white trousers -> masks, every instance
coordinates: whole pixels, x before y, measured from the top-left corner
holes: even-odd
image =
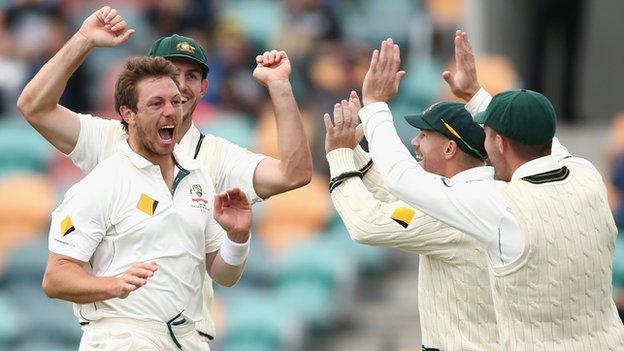
[[[179,351],[180,349],[175,343],[165,322],[139,320],[130,318],[103,318],[82,327],[83,333],[79,350],[84,351],[140,351],[152,351],[156,350],[167,351]],[[183,351],[210,351],[209,344],[197,332],[193,322],[187,322],[181,325],[170,327]]]

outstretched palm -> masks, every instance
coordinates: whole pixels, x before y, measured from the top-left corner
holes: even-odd
[[[454,95],[466,101],[470,100],[475,93],[479,90],[480,86],[477,79],[477,74],[475,60],[473,53],[472,46],[468,38],[466,33],[458,30],[454,39],[455,53],[455,64],[456,68],[454,73],[447,71],[443,72],[443,77]]]

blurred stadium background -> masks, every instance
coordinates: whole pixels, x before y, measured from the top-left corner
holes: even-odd
[[[154,39],[176,32],[197,38],[208,50],[210,90],[195,113],[195,123],[205,132],[216,134],[258,152],[276,156],[276,129],[267,93],[251,79],[255,54],[271,48],[286,49],[294,66],[291,78],[313,150],[315,175],[309,186],[273,198],[254,208],[255,228],[251,254],[242,283],[231,289],[216,288],[217,302],[214,313],[219,335],[210,347],[218,351],[376,350],[413,351],[420,349],[417,303],[417,256],[352,244],[327,195],[328,169],[324,156],[322,113],[362,83],[372,48],[389,35],[402,46],[403,64],[408,74],[392,107],[401,136],[407,142],[415,133],[399,117],[406,113],[420,111],[436,100],[452,98],[441,80],[441,72],[452,63],[454,29],[468,30],[477,54],[480,82],[493,93],[520,86],[542,91],[554,101],[559,115],[559,136],[572,153],[594,161],[609,182],[612,205],[620,226],[624,225],[624,215],[619,199],[624,189],[624,120],[621,84],[624,80],[623,1],[614,0],[537,0],[515,1],[477,0],[161,0],[88,1],[72,0],[0,0],[0,229],[0,350],[76,350],[81,333],[68,303],[46,298],[39,287],[47,256],[47,231],[50,212],[59,202],[67,188],[83,176],[71,162],[55,150],[19,117],[14,104],[23,86],[64,43],[89,13],[105,4],[113,4],[137,32],[132,40],[117,49],[97,49],[72,78],[61,102],[72,109],[117,119],[112,107],[113,84],[121,63],[130,55],[145,54]],[[614,286],[624,286],[624,243],[615,250]],[[624,309],[624,295],[616,289],[614,299]]]

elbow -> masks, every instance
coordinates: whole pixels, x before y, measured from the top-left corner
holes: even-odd
[[[312,168],[312,163],[308,162],[307,164],[297,167],[296,171],[290,173],[287,177],[288,180],[287,187],[291,190],[303,187],[311,182],[313,173]]]
[[[52,283],[49,278],[49,274],[45,273],[42,282],[42,289],[46,295],[50,298],[57,298],[60,296],[56,288],[55,290],[55,284]]]
[[[20,112],[28,122],[32,124],[35,119],[35,117],[38,112],[34,98],[25,89],[18,98],[17,103],[17,107]]]

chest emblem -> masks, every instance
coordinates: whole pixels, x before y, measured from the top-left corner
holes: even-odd
[[[148,215],[151,216],[154,214],[158,204],[158,201],[143,193],[142,193],[137,203],[136,208]]]
[[[204,213],[208,211],[208,205],[207,207],[208,200],[203,197],[204,193],[201,184],[194,184],[190,186],[189,193],[192,202],[191,207],[199,209],[200,211]]]

